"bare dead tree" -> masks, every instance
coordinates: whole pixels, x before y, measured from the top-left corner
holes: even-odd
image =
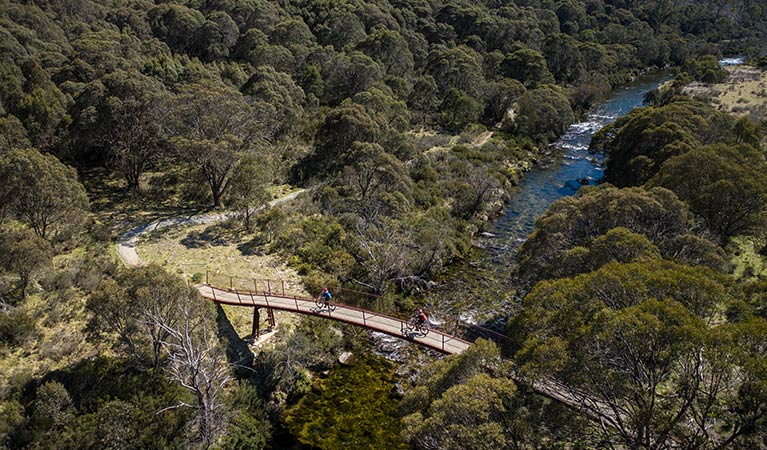
[[[182,401],[163,410],[185,407],[195,410],[199,436],[206,449],[223,430],[225,422],[223,395],[225,386],[234,379],[229,365],[226,361],[224,353],[219,346],[211,325],[212,321],[204,316],[204,312],[190,302],[185,302],[178,307],[179,317],[174,325],[169,325],[164,322],[162,317],[150,315],[157,325],[167,333],[167,338],[162,341],[163,346],[169,353],[166,369],[169,378],[191,392],[195,396],[196,402],[191,404]]]
[[[356,281],[378,292],[383,292],[390,281],[403,277],[406,272],[412,249],[411,237],[409,233],[400,231],[391,222],[380,226],[359,220],[356,226],[357,234],[355,239],[360,252],[355,255],[359,264],[367,270],[369,282]]]

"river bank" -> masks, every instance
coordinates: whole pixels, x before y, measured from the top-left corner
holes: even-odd
[[[563,197],[574,195],[583,185],[597,185],[603,176],[605,155],[588,151],[592,136],[603,127],[643,105],[645,94],[672,79],[673,75],[668,69],[645,73],[626,85],[614,90],[609,98],[590,110],[581,121],[571,125],[563,136],[550,146],[551,151],[548,160],[540,161],[521,178],[521,182],[511,194],[502,214],[488,227],[488,232],[479,238],[471,257],[448,268],[437,280],[437,288],[428,293],[424,301],[443,321],[460,317],[462,321],[480,325],[495,330],[502,330],[506,318],[513,315],[518,304],[520,293],[512,278],[515,250],[532,231],[536,219],[554,202]]]

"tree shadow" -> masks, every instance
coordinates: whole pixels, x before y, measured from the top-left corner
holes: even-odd
[[[160,372],[154,373],[150,370],[143,370],[128,360],[98,356],[91,359],[83,360],[69,367],[54,370],[46,374],[40,379],[30,380],[24,387],[22,393],[22,399],[29,401],[33,400],[38,387],[48,381],[56,381],[64,385],[72,399],[76,408],[83,412],[91,412],[96,411],[105,398],[124,400],[126,401],[146,395],[172,398],[184,394],[178,387],[166,381]]]
[[[225,352],[228,362],[235,367],[235,374],[239,379],[253,377],[253,366],[254,356],[247,343],[247,341],[239,336],[226,315],[221,305],[216,305],[217,314],[216,323],[217,321],[218,336],[224,340],[226,344]]]
[[[250,240],[240,243],[237,248],[243,256],[263,256],[265,253],[263,247],[263,243],[260,237],[257,236]]]
[[[187,236],[180,241],[181,244],[190,249],[197,248],[204,248],[210,246],[226,246],[241,239],[243,231],[238,221],[233,219],[229,219],[222,222],[210,225],[202,231],[190,231]]]

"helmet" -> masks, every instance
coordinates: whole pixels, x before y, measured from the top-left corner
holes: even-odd
[[[328,290],[328,289],[326,286],[323,290],[323,292],[329,291]]]

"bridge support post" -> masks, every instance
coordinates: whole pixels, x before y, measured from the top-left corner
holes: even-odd
[[[206,269],[205,282],[206,285],[209,285],[209,271],[210,270]]]
[[[260,313],[258,307],[254,307],[253,310],[252,334],[252,336],[255,343],[260,334]]]
[[[274,312],[272,308],[267,308],[267,316],[269,323],[269,328],[272,329],[276,326],[276,320],[275,322]]]

